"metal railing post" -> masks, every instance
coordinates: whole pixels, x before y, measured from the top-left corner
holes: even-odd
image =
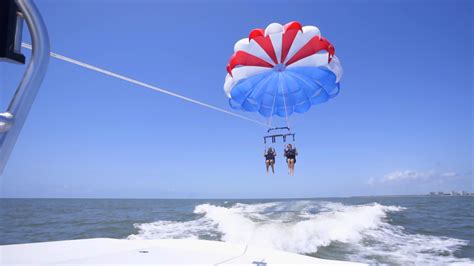
[[[46,27],[38,10],[32,0],[15,0],[16,3],[26,22],[31,35],[32,45],[32,53],[31,58],[21,81],[12,99],[6,112],[0,113],[0,175],[6,166],[7,161],[29,112],[45,75],[49,60],[50,48],[49,39]]]

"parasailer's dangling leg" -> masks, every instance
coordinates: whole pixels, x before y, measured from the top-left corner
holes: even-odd
[[[275,173],[274,168],[275,160],[271,160],[271,164],[272,174],[274,174]]]
[[[274,160],[266,160],[266,171],[268,175],[269,171],[270,166],[272,170],[273,175],[274,173]]]

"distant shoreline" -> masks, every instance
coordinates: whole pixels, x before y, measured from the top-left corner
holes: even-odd
[[[77,200],[301,200],[324,199],[332,199],[367,198],[377,198],[375,197],[383,198],[406,197],[474,197],[474,193],[467,195],[452,195],[448,194],[438,195],[422,194],[400,195],[371,195],[351,196],[315,197],[293,198],[124,198],[110,197],[112,198],[86,197],[82,198],[76,197],[23,197],[0,197],[0,200],[23,199],[28,199],[35,200],[33,199],[44,200],[50,199]]]

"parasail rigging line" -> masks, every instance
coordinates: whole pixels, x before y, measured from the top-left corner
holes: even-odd
[[[283,96],[284,107],[285,109],[286,123],[288,128],[290,128],[288,116],[287,105],[286,106],[286,101],[285,97],[286,98],[283,86],[281,88]]]
[[[152,90],[158,92],[190,102],[219,112],[249,121],[257,124],[261,126],[268,127],[265,123],[237,114],[215,106],[184,96],[152,85],[129,77],[124,76],[114,72],[101,68],[67,57],[63,55],[52,52],[50,52],[50,56],[57,59],[91,70],[125,81],[147,88]],[[22,43],[22,47],[32,50],[32,46],[26,43]]]
[[[275,93],[273,99],[272,109],[270,115],[269,121],[267,127],[270,128],[272,127],[272,121],[273,115],[275,104],[276,99],[278,92],[278,90],[275,90]]]

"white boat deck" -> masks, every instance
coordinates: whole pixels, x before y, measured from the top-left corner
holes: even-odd
[[[0,246],[0,265],[49,265],[53,264],[62,265],[87,265],[117,264],[140,265],[146,264],[161,265],[183,264],[192,265],[246,265],[259,266],[304,264],[309,265],[362,265],[357,263],[341,261],[327,260],[281,251],[250,246],[232,244],[218,241],[165,239],[161,240],[133,240],[99,238],[95,239],[72,240]]]

